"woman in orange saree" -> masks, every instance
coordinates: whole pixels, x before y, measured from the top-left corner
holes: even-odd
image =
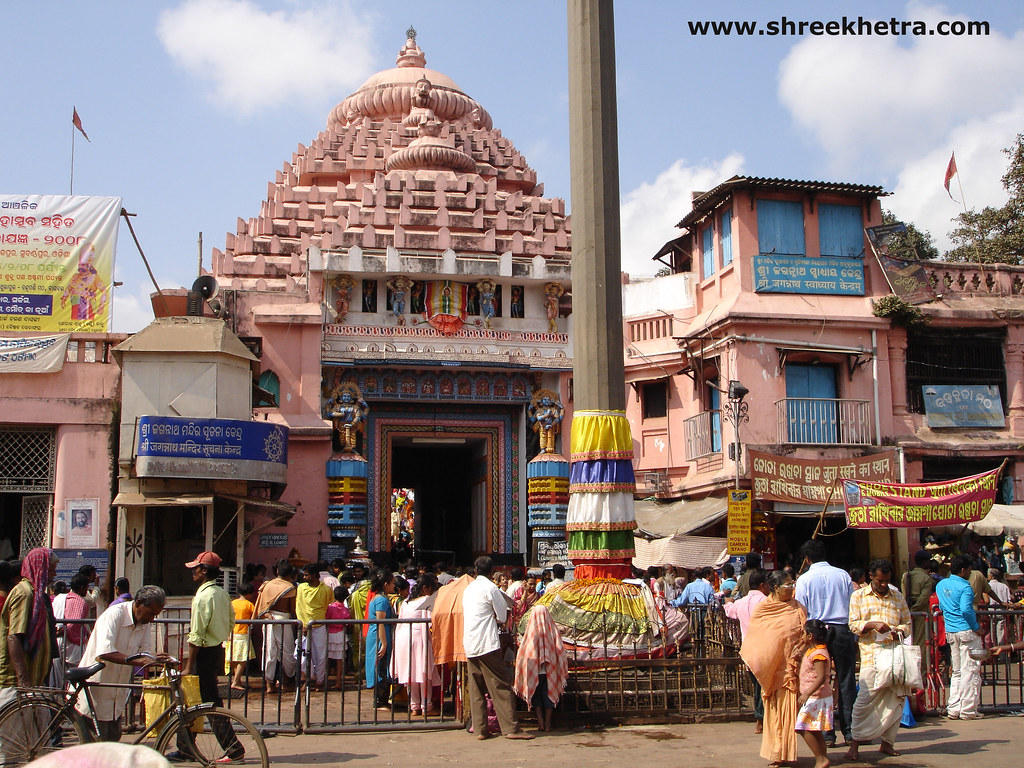
[[[764,722],[760,756],[768,760],[770,767],[797,761],[798,740],[795,726],[797,711],[799,656],[802,650],[806,612],[794,599],[795,582],[785,571],[774,571],[768,579],[772,589],[771,595],[759,604],[752,615],[747,633],[740,650],[741,656],[761,685],[764,704]]]

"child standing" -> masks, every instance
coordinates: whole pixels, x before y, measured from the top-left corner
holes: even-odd
[[[342,678],[344,673],[345,659],[348,642],[349,625],[328,625],[328,660],[333,663],[337,689],[342,690]],[[334,589],[334,601],[327,607],[326,620],[338,620],[351,619],[351,613],[345,603],[349,596],[349,590],[344,586],[339,586]]]
[[[798,708],[795,729],[799,732],[815,758],[814,768],[830,768],[824,736],[824,732],[833,730],[833,702],[830,676],[831,659],[826,646],[831,628],[820,620],[808,620],[805,625],[805,638],[807,645],[800,666]]]
[[[231,602],[235,619],[232,637],[224,643],[226,652],[225,656],[230,666],[231,680],[230,684],[232,689],[240,691],[248,690],[242,679],[248,662],[254,655],[249,634],[250,625],[238,622],[248,621],[253,618],[255,606],[256,590],[251,583],[243,582],[239,587],[239,597]]]
[[[327,630],[326,625],[309,626],[311,622],[324,620],[327,615],[327,609],[333,598],[332,590],[320,581],[318,565],[310,563],[303,567],[304,582],[298,585],[296,593],[296,617],[303,625],[301,643],[296,645],[297,654],[301,653],[300,666],[305,678],[317,688],[324,684],[326,676]]]

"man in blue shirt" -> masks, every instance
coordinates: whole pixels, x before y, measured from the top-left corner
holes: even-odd
[[[972,559],[964,554],[954,557],[950,566],[950,576],[937,584],[936,592],[945,623],[946,637],[951,653],[952,670],[947,708],[948,719],[972,720],[983,717],[978,711],[981,688],[980,662],[971,658],[968,651],[982,648],[982,640],[978,632],[980,628],[973,605],[974,592],[968,580],[972,567]]]
[[[858,642],[849,627],[850,598],[853,592],[853,584],[848,572],[828,564],[824,542],[812,538],[801,547],[800,553],[809,564],[808,570],[797,579],[795,598],[807,611],[807,618],[820,620],[833,628],[834,633],[828,649],[835,665],[838,702],[835,708],[836,717],[847,744],[852,743],[852,712],[857,693],[855,671],[858,654]],[[836,740],[835,731],[825,733],[826,744],[834,745]]]
[[[695,573],[695,580],[686,585],[681,595],[669,603],[674,607],[678,608],[687,605],[708,605],[711,601],[714,594],[713,586],[705,579],[708,575],[708,568],[699,568]]]

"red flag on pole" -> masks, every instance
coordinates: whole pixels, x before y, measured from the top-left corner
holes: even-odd
[[[75,107],[73,107],[73,124],[76,129],[85,137],[87,141],[91,141],[88,136],[83,127],[79,116]],[[947,191],[948,189],[948,179],[947,181]]]
[[[953,177],[958,173],[955,158],[955,152],[952,154],[945,174],[944,185],[948,195],[955,201],[950,192],[950,183]]]

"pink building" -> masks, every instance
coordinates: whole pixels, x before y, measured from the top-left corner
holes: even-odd
[[[52,371],[36,373],[2,371],[0,400],[0,520],[4,534],[0,539],[0,549],[12,548],[1,556],[22,556],[32,547],[43,546],[80,551],[93,550],[92,560],[105,572],[108,543],[113,540],[110,506],[115,484],[116,417],[120,386],[120,371],[109,351],[126,337],[120,334],[74,333],[70,337],[62,366]],[[66,555],[64,565],[70,569],[73,555]]]
[[[694,198],[692,210],[678,223],[684,234],[665,245],[655,258],[671,267],[672,275],[624,287],[628,411],[636,444],[638,489],[663,500],[720,500],[678,507],[680,529],[724,533],[725,492],[735,486],[751,488],[750,450],[805,459],[848,459],[896,448],[899,471],[907,482],[929,482],[976,474],[1010,460],[998,501],[1014,502],[1014,486],[1024,474],[1019,447],[1024,410],[1020,268],[924,263],[922,272],[934,295],[918,307],[931,321],[923,330],[911,331],[873,313],[873,301],[893,293],[863,230],[881,225],[880,188],[842,183],[735,177]],[[995,403],[979,428],[954,425],[926,411],[928,392],[938,387],[994,388]],[[757,500],[766,527],[774,530],[782,558],[812,534],[822,505]],[[831,541],[854,563],[887,554],[903,562],[916,547],[916,530],[905,536],[883,531],[866,534],[847,531]],[[730,395],[744,394],[739,421],[740,459],[733,459],[737,438]],[[835,520],[828,530],[840,531],[843,522]]]
[[[423,557],[456,556],[461,563],[482,552],[513,553],[529,551],[525,468],[538,446],[527,415],[531,399],[540,389],[554,392],[568,407],[570,230],[563,200],[546,198],[535,174],[510,141],[494,128],[486,110],[447,76],[430,69],[411,29],[394,67],[373,76],[331,112],[325,130],[291,157],[276,175],[256,218],[240,219],[224,250],[214,250],[212,271],[220,285],[230,327],[245,340],[259,340],[263,388],[276,395],[276,406],[256,408],[257,417],[289,426],[288,484],[282,500],[298,510],[277,538],[252,543],[245,556],[268,564],[295,548],[307,559],[332,551],[325,544],[351,547],[358,532],[370,550],[391,550],[398,534],[396,500],[415,496],[416,520],[403,520]],[[354,386],[369,406],[355,446],[366,459],[365,477],[328,479],[326,465],[343,450],[341,431],[333,428],[331,414],[343,389]]]

